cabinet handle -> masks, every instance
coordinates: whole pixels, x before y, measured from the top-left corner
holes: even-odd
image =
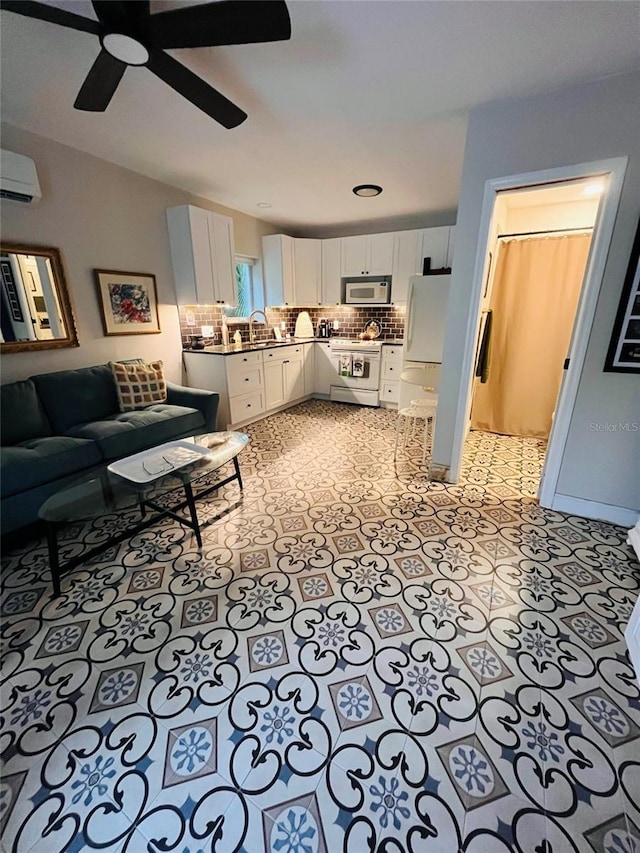
[[[243,357],[243,361],[246,362],[249,360],[245,357],[244,359]]]
[[[285,364],[290,363],[289,360],[284,360],[283,363]]]
[[[245,377],[244,381],[247,382],[249,382],[249,380],[250,382],[249,377]]]
[[[247,404],[246,407],[246,408],[250,408],[251,406],[251,404]]]

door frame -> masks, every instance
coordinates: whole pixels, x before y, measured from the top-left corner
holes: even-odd
[[[608,178],[608,183],[595,221],[585,275],[575,317],[568,356],[570,363],[563,375],[547,449],[538,496],[541,506],[553,508],[560,471],[590,334],[594,318],[629,157],[619,157],[486,180],[481,213],[470,301],[471,309],[468,316],[460,384],[455,420],[450,474],[452,483],[459,480],[465,441],[468,431],[473,392],[473,381],[475,350],[489,247],[488,243],[495,202],[498,193],[507,190],[539,189],[555,183],[579,179]]]

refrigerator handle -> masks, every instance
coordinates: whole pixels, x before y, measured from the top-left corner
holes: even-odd
[[[411,350],[413,335],[413,329],[414,321],[412,307],[414,299],[414,285],[410,281],[409,287],[410,291],[409,296],[409,301],[407,309],[407,319],[408,323],[407,334],[407,345],[406,349],[408,355],[410,348]]]

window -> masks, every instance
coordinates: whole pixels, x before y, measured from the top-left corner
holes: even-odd
[[[225,306],[224,315],[229,318],[247,318],[253,310],[264,309],[264,300],[262,284],[255,272],[256,262],[254,258],[237,255],[236,259],[235,272],[236,294],[236,306]]]

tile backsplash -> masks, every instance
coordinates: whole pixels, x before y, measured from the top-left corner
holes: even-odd
[[[373,319],[381,323],[381,339],[398,339],[404,336],[405,306],[397,305],[366,307],[358,307],[342,305],[324,307],[266,308],[268,326],[260,325],[255,327],[257,341],[273,340],[273,327],[284,323],[283,338],[287,333],[293,335],[298,314],[304,310],[308,311],[315,331],[320,319],[339,322],[339,327],[337,331],[332,330],[332,337],[356,337],[364,328],[368,321]],[[183,346],[188,346],[190,335],[202,335],[202,326],[213,326],[213,337],[205,337],[205,345],[221,344],[222,305],[179,305],[179,319]],[[231,336],[238,329],[244,341],[248,341],[248,323],[233,323],[230,327]]]

